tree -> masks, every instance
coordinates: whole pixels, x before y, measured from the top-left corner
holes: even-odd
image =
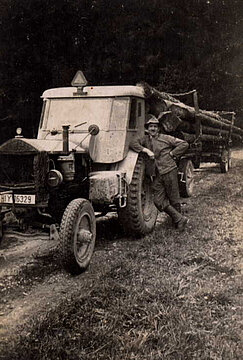
[[[0,10],[2,15],[0,40],[1,44],[0,64],[1,68],[0,82],[1,126],[0,142],[14,135],[16,126],[23,126],[25,136],[32,136],[36,131],[41,108],[40,94],[47,88],[62,86],[69,86],[72,78],[78,69],[83,70],[90,84],[133,84],[143,80],[162,90],[170,92],[179,92],[197,88],[200,95],[200,106],[209,109],[237,110],[239,115],[243,114],[243,106],[241,98],[242,80],[242,51],[240,45],[242,1],[238,0],[109,0],[58,0],[0,0]]]

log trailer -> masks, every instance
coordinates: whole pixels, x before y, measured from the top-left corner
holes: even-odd
[[[199,168],[201,163],[207,163],[211,162],[219,164],[222,173],[228,172],[232,164],[231,157],[231,149],[233,141],[238,142],[242,142],[243,136],[243,129],[239,128],[234,125],[235,117],[235,112],[217,111],[217,112],[201,110],[198,104],[198,95],[196,90],[181,94],[170,94],[161,92],[145,83],[138,84],[143,87],[148,107],[148,111],[161,120],[168,134],[185,139],[190,145],[188,151],[178,160],[180,193],[184,197],[188,197],[192,195],[194,182],[193,177],[194,168]],[[193,96],[193,107],[189,106],[178,100],[178,97]]]

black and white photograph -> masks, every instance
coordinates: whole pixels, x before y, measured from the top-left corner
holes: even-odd
[[[0,360],[239,360],[243,358],[243,143],[243,0],[0,0]]]

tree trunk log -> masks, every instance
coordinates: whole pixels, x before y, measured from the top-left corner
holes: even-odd
[[[174,114],[183,120],[195,124],[195,116],[198,116],[203,126],[210,127],[217,129],[221,129],[227,131],[229,131],[232,126],[232,133],[237,134],[243,135],[243,129],[242,129],[230,124],[232,123],[227,119],[223,118],[218,114],[212,111],[200,110],[197,115],[194,107],[189,106],[181,102],[169,94],[157,90],[146,83],[141,83],[136,85],[143,87],[145,97],[150,107],[149,111],[153,114],[158,117],[161,112],[168,111],[170,110]]]
[[[228,141],[228,137],[227,134],[222,134],[222,136],[213,135],[209,134],[202,134],[200,140],[201,138],[202,143],[207,142],[218,142],[216,143],[224,142],[224,143]],[[189,143],[193,143],[196,139],[196,135],[183,132],[182,133],[183,135],[185,140]],[[232,138],[239,142],[242,142],[242,138],[240,135],[236,134],[232,134]]]

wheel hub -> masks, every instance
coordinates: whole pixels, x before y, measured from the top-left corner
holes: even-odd
[[[92,233],[88,230],[82,229],[78,232],[77,236],[77,240],[80,245],[85,244],[89,244],[91,242],[92,238]]]

